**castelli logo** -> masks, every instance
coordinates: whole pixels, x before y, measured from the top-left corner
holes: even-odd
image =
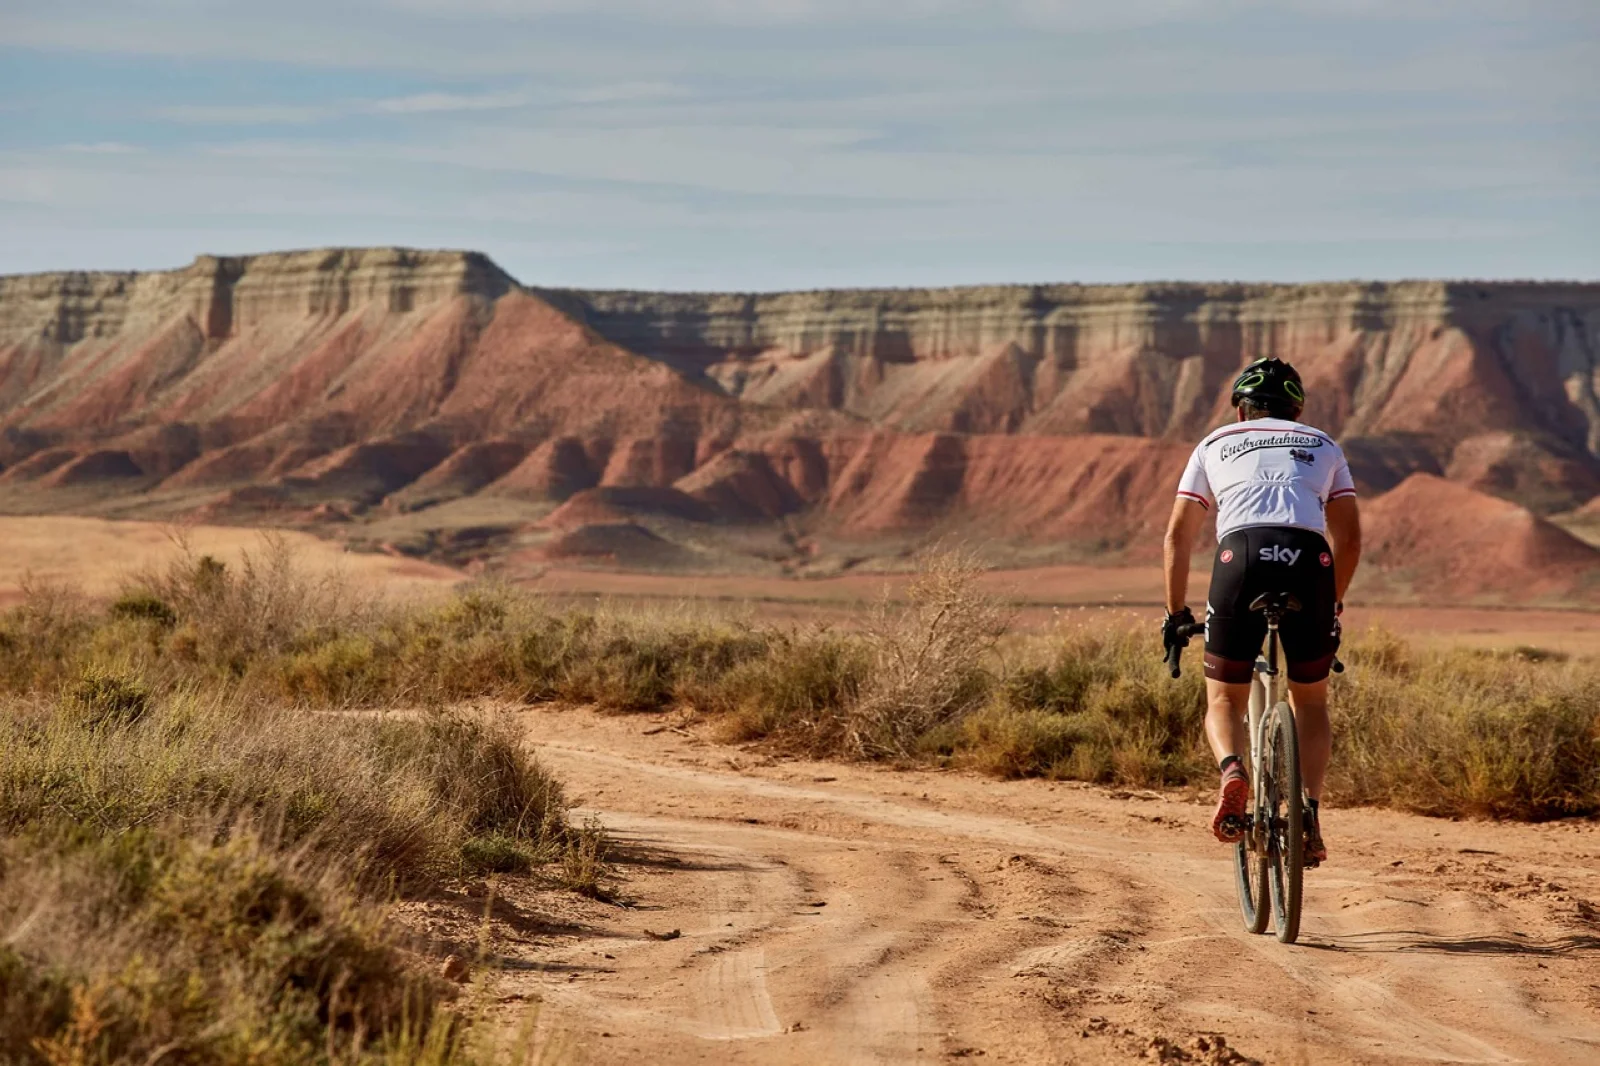
[[[1319,557],[1322,566],[1327,567],[1332,566],[1332,558],[1330,554],[1324,551]]]
[[[1234,557],[1233,551],[1224,549],[1220,555],[1220,561],[1225,564],[1230,563]]]

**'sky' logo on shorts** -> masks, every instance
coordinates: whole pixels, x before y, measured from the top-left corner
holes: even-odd
[[[1280,545],[1271,545],[1260,549],[1259,558],[1266,562],[1281,563],[1293,566],[1303,552],[1299,549],[1289,549]]]

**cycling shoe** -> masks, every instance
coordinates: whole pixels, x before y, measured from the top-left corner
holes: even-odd
[[[1223,776],[1218,806],[1212,822],[1213,833],[1222,843],[1235,843],[1244,837],[1248,827],[1247,816],[1250,799],[1250,786],[1248,778],[1238,766],[1231,766]]]

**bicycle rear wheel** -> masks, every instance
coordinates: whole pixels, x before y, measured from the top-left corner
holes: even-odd
[[[1237,889],[1241,913],[1246,931],[1252,934],[1262,934],[1266,932],[1272,913],[1269,895],[1269,859],[1264,838],[1252,831],[1235,845],[1235,866]],[[1256,808],[1256,791],[1253,787],[1250,812],[1257,825],[1261,824],[1261,811]],[[1255,781],[1260,768],[1250,766],[1251,780]],[[1254,838],[1258,845],[1252,850],[1251,843]]]
[[[1265,814],[1268,820],[1267,847],[1271,899],[1277,939],[1284,943],[1295,943],[1299,933],[1302,899],[1304,809],[1297,732],[1294,716],[1288,704],[1280,702],[1271,712],[1266,725],[1268,732],[1264,749],[1269,772],[1265,780]]]

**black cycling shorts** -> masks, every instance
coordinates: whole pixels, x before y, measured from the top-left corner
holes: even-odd
[[[1332,555],[1325,539],[1319,533],[1294,527],[1262,526],[1233,530],[1219,542],[1207,603],[1204,668],[1206,677],[1229,683],[1249,683],[1254,661],[1263,648],[1268,626],[1263,613],[1249,611],[1250,604],[1263,593],[1288,592],[1298,600],[1302,610],[1286,614],[1280,624],[1280,639],[1290,681],[1312,684],[1328,677],[1338,644],[1335,615],[1336,597]]]

